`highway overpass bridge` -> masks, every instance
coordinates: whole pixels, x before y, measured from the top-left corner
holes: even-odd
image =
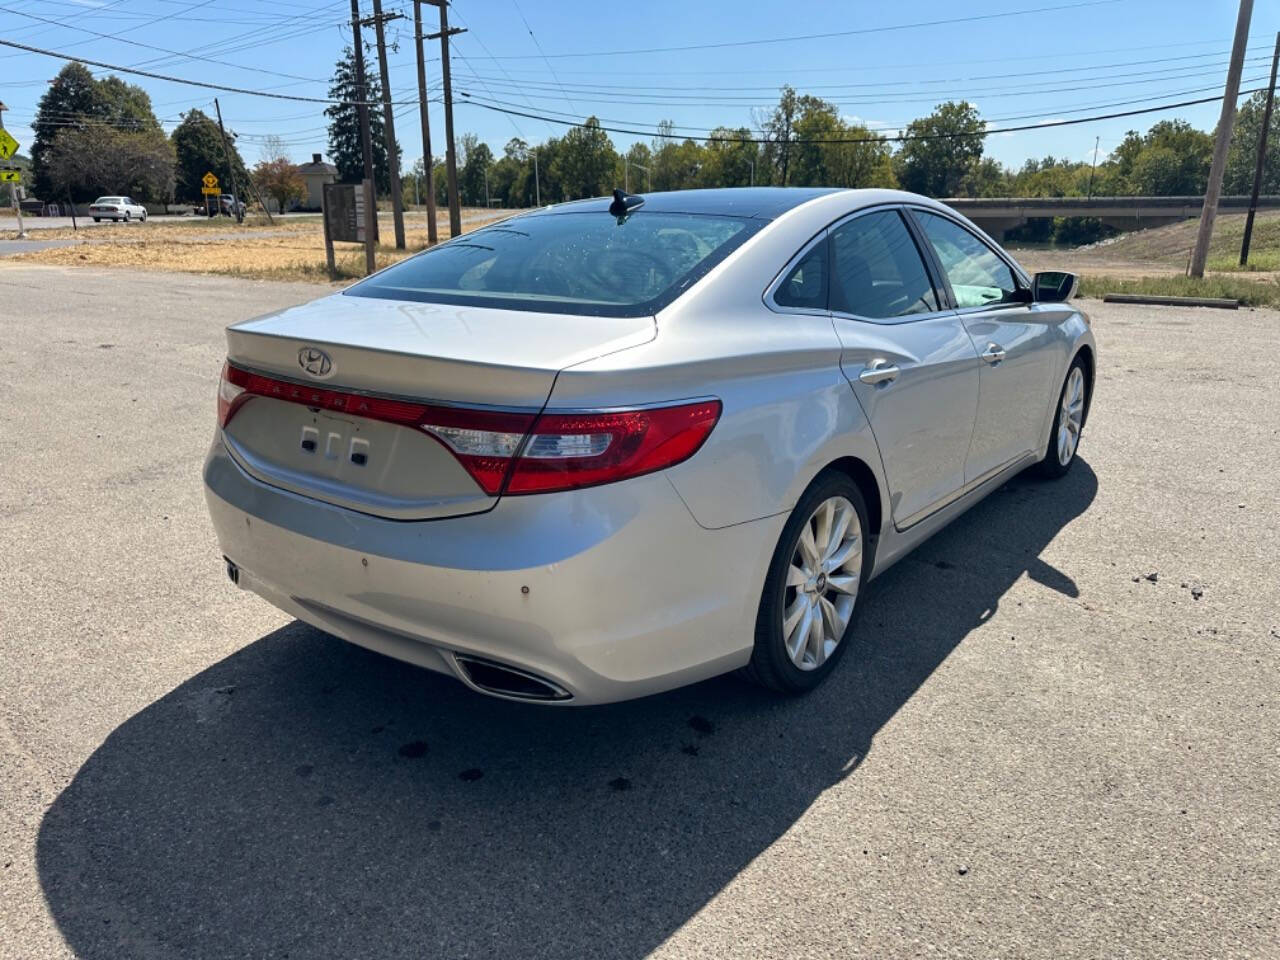
[[[1202,196],[1132,197],[1109,196],[1088,198],[1076,197],[1048,198],[955,198],[942,201],[966,216],[993,237],[1000,238],[1005,231],[1037,218],[1072,217],[1094,217],[1122,232],[1164,225],[1199,216],[1204,202]],[[1247,212],[1249,196],[1222,196],[1219,203],[1219,213]],[[1259,209],[1280,209],[1280,195],[1259,197]]]

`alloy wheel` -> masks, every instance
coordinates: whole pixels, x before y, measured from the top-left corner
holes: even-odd
[[[840,643],[851,618],[860,583],[863,553],[863,533],[857,511],[849,500],[842,496],[834,496],[820,503],[803,525],[786,573],[782,611],[782,635],[789,659],[799,670],[810,671],[822,666]]]
[[[1076,451],[1082,426],[1085,394],[1083,372],[1077,365],[1071,369],[1062,394],[1057,441],[1057,452],[1059,463],[1064,467],[1070,462]]]

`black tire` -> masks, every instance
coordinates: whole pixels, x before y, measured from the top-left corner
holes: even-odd
[[[130,212],[126,211],[123,219],[126,223],[131,221],[131,217]]]
[[[140,222],[146,222],[147,218],[147,212],[144,210],[140,217]]]
[[[819,475],[801,497],[784,527],[769,567],[757,616],[753,653],[749,664],[740,671],[745,678],[779,693],[797,695],[809,692],[823,682],[850,645],[850,637],[854,629],[872,559],[868,515],[864,499],[857,485],[846,475],[837,471],[828,471]],[[792,661],[787,651],[782,626],[782,616],[787,595],[786,576],[798,544],[802,529],[823,502],[835,496],[845,497],[853,506],[861,527],[862,562],[857,594],[851,615],[839,642],[821,665],[804,671]]]
[[[93,219],[95,223],[97,223],[101,222],[101,218],[99,217],[94,217]]]
[[[1087,420],[1090,390],[1089,372],[1083,356],[1077,356],[1069,367],[1061,388],[1058,393],[1053,420],[1051,424],[1045,456],[1034,467],[1035,472],[1044,479],[1059,479],[1067,474],[1076,460],[1083,428]],[[1063,410],[1064,398],[1075,370],[1079,370],[1082,378],[1082,405],[1080,428],[1068,459],[1064,464],[1060,458],[1058,440]]]

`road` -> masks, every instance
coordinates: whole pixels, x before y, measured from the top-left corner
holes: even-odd
[[[479,698],[453,682],[346,645],[295,622],[227,583],[203,504],[198,469],[211,434],[224,324],[315,296],[320,288],[205,277],[0,265],[0,570],[0,958],[402,957],[1277,957],[1280,953],[1279,562],[1280,314],[1090,305],[1103,364],[1094,407],[1073,474],[1056,484],[1014,480],[870,587],[851,654],[826,686],[806,699],[775,700],[728,677],[639,702],[592,709],[540,709]]]

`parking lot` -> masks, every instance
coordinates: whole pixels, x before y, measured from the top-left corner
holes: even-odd
[[[1078,464],[1063,482],[1013,481],[872,584],[853,648],[828,683],[806,699],[778,700],[732,678],[605,708],[542,709],[481,698],[454,682],[350,646],[293,621],[227,582],[204,506],[198,470],[214,428],[214,397],[227,323],[317,296],[321,287],[205,276],[0,264],[0,741],[0,957],[760,957],[765,956],[1280,957],[1280,586],[1280,313],[1086,304],[1099,340],[1099,381]]]

